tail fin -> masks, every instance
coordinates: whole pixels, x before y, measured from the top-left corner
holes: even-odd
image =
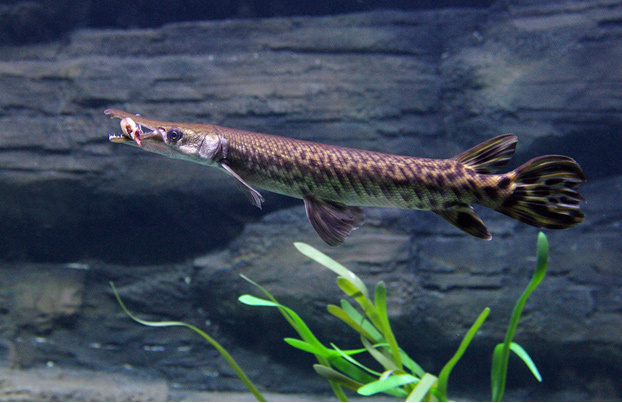
[[[584,199],[576,189],[581,183],[586,181],[585,175],[578,164],[572,158],[556,155],[549,155],[535,158],[527,162],[513,171],[510,175],[514,175],[514,192],[496,210],[511,217],[535,227],[553,229],[565,229],[570,228],[584,221],[584,214],[580,209],[579,205]]]

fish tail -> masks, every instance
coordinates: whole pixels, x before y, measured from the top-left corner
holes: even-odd
[[[578,164],[570,157],[555,155],[548,155],[532,159],[508,174],[508,178],[512,181],[513,192],[495,210],[534,227],[553,229],[565,229],[570,228],[584,221],[584,214],[580,209],[580,202],[585,200],[577,190],[578,186],[586,180],[584,173]]]
[[[452,159],[472,169],[479,174],[490,174],[504,167],[509,161],[515,151],[517,142],[517,137],[512,134],[504,134],[488,140],[457,155]],[[438,215],[459,229],[475,237],[486,240],[492,239],[492,236],[487,228],[470,204],[459,202],[454,202],[449,205],[445,204],[444,209],[431,209]]]

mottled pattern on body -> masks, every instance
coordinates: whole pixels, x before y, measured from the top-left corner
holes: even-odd
[[[495,205],[510,193],[509,180],[504,180],[503,175],[489,175],[481,174],[459,162],[449,159],[426,159],[346,148],[269,135],[256,136],[251,133],[225,133],[228,143],[227,159],[239,175],[250,183],[274,192],[300,198],[306,195],[314,195],[320,198],[351,205],[388,207],[425,210],[446,209],[458,202]]]

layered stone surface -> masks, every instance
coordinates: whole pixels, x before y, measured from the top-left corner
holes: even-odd
[[[351,336],[326,314],[323,306],[340,298],[332,275],[300,256],[290,244],[302,240],[320,248],[361,275],[370,287],[382,279],[388,286],[392,319],[399,339],[427,369],[438,372],[478,313],[488,305],[493,312],[473,349],[473,363],[487,367],[492,346],[501,340],[512,307],[532,272],[537,230],[495,213],[478,210],[495,237],[488,243],[469,238],[430,213],[369,209],[367,223],[337,249],[324,248],[306,220],[301,202],[264,192],[264,211],[252,207],[227,176],[207,168],[108,143],[107,134],[119,131],[118,121],[107,120],[102,111],[109,106],[164,120],[203,122],[333,144],[416,156],[449,157],[494,135],[513,131],[520,139],[513,167],[539,154],[570,154],[583,166],[589,181],[583,188],[587,221],[571,231],[547,232],[552,248],[550,274],[528,303],[517,341],[531,353],[549,383],[533,389],[527,374],[516,369],[523,394],[515,398],[606,399],[620,396],[622,297],[620,279],[621,164],[622,10],[617,1],[499,3],[488,9],[415,12],[384,11],[328,17],[177,23],[154,29],[76,31],[56,42],[0,48],[0,199],[2,334],[5,362],[18,369],[52,364],[164,376],[180,387],[240,389],[240,384],[214,352],[180,329],[144,329],[122,317],[107,283],[114,279],[132,308],[154,319],[179,319],[206,324],[253,369],[250,374],[268,389],[293,392],[290,378],[294,372],[309,392],[324,389],[309,370],[310,363],[281,343],[287,325],[273,312],[241,306],[236,297],[253,289],[237,277],[248,274],[301,314],[328,340],[346,344]],[[546,387],[573,378],[573,386]],[[486,384],[486,372],[469,382]]]

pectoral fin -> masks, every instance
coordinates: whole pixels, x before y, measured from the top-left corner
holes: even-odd
[[[353,230],[354,230],[364,223],[364,211],[359,207],[354,207],[335,202],[318,199],[312,196],[305,196],[304,198],[306,213],[311,224],[321,238],[330,246],[340,246]]]
[[[434,210],[435,213],[459,229],[477,238],[488,240],[492,239],[492,236],[482,221],[477,215],[472,207],[467,204],[461,203],[445,210]]]
[[[224,170],[237,179],[237,183],[242,191],[245,193],[253,205],[254,205],[261,209],[262,207],[261,205],[264,200],[263,196],[256,190],[247,183],[224,162],[219,165],[224,169]]]

